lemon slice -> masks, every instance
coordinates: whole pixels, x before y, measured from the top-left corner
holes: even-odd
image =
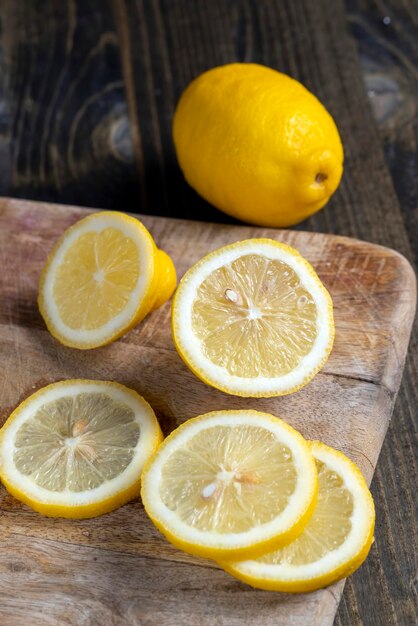
[[[353,573],[367,557],[373,538],[375,515],[373,500],[364,478],[357,466],[341,453],[319,442],[312,442],[311,447],[317,466],[319,483],[318,500],[315,510],[303,532],[296,540],[285,547],[265,555],[257,559],[221,564],[225,569],[234,576],[249,584],[262,589],[290,592],[301,592],[312,591],[330,584]]]
[[[296,391],[309,382],[327,360],[333,344],[334,328],[331,298],[310,264],[293,248],[269,239],[254,239],[239,242],[219,249],[204,257],[184,275],[174,298],[172,322],[174,342],[181,357],[194,373],[205,382],[227,393],[243,396],[274,396],[287,394]]]
[[[154,523],[173,544],[190,553],[210,557],[235,557],[240,554],[252,556],[289,541],[298,535],[306,524],[314,508],[317,489],[317,478],[315,464],[308,445],[300,434],[281,420],[270,415],[252,411],[222,411],[209,413],[189,420],[171,433],[144,469],[141,494],[146,511]]]
[[[40,311],[51,334],[65,345],[81,349],[94,348],[113,341],[138,323],[151,311],[159,307],[171,296],[176,284],[176,273],[172,262],[166,253],[157,248],[149,232],[137,219],[118,212],[104,211],[84,218],[68,229],[59,240],[49,256],[41,276],[38,300]]]
[[[114,382],[79,380],[69,380],[50,385],[31,395],[10,416],[0,432],[0,477],[7,490],[18,499],[44,515],[77,518],[88,518],[113,510],[140,494],[140,474],[145,463],[161,442],[162,434],[154,412],[146,401],[134,391]]]

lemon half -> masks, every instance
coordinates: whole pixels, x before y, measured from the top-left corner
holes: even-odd
[[[105,211],[89,215],[76,223],[65,232],[51,252],[41,275],[38,300],[40,311],[52,335],[67,346],[83,349],[98,347],[114,340],[141,321],[150,311],[159,307],[171,296],[176,284],[176,275],[173,263],[165,252],[157,248],[150,234],[140,221],[123,213]]]
[[[334,334],[333,308],[330,296],[310,264],[294,248],[270,239],[253,239],[239,242],[221,248],[207,255],[186,272],[180,283],[173,301],[172,326],[175,345],[181,357],[194,373],[205,382],[227,393],[243,396],[274,396],[287,394],[296,391],[309,382],[327,360],[333,344]]]

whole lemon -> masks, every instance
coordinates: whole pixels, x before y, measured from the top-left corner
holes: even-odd
[[[188,183],[209,202],[226,213],[244,221],[262,226],[285,227],[298,223],[324,206],[339,184],[343,169],[343,148],[337,128],[331,116],[317,98],[299,82],[282,73],[258,64],[235,63],[214,68],[200,75],[183,92],[174,115],[173,134],[178,161]]]

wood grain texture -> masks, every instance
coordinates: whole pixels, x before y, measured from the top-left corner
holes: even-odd
[[[139,199],[139,188],[135,176],[134,154],[122,75],[118,41],[109,0],[67,0],[63,2],[19,2],[5,0],[0,7],[1,36],[0,41],[1,98],[0,123],[0,187],[3,194],[87,204],[107,208],[135,208]]]
[[[377,509],[376,549],[363,567],[347,582],[335,626],[379,626],[383,623],[393,626],[409,626],[418,622],[418,580],[417,576],[418,532],[417,524],[418,498],[417,438],[418,424],[417,400],[418,396],[418,320],[416,320],[403,379],[390,427],[383,446],[372,487]],[[386,160],[400,205],[400,211],[409,245],[409,250],[403,249],[417,269],[418,265],[418,74],[418,3],[414,0],[399,2],[388,0],[347,0],[348,22],[357,44],[365,90],[373,111]]]
[[[202,201],[185,185],[175,162],[169,123],[179,93],[198,72],[219,63],[237,60],[262,62],[288,72],[306,83],[332,112],[342,133],[347,155],[343,183],[327,208],[301,225],[303,229],[355,236],[397,249],[416,264],[418,256],[417,107],[418,9],[416,0],[349,0],[343,1],[309,0],[151,0],[72,0],[17,3],[5,0],[0,5],[0,193],[108,208],[127,208],[147,213],[220,221],[229,219]],[[336,626],[408,626],[416,621],[417,601],[417,490],[417,466],[418,328],[416,324],[412,337],[402,385],[372,486],[378,512],[375,547],[366,563],[348,582]],[[75,144],[70,143],[71,128],[79,127]],[[19,315],[31,315],[22,303]],[[109,88],[115,82],[124,87]]]
[[[393,183],[401,204],[402,214],[416,265],[418,261],[418,63],[418,0],[407,0],[401,3],[385,0],[347,0],[348,20],[357,44],[365,87],[378,127],[384,150],[387,165],[392,176]]]
[[[4,374],[1,383],[1,424],[16,404],[39,387],[59,379],[79,377],[117,380],[135,389],[146,397],[155,409],[165,434],[188,418],[212,409],[252,407],[282,416],[308,438],[318,438],[344,451],[358,464],[370,482],[388,423],[401,377],[415,304],[415,278],[408,261],[392,250],[345,238],[309,233],[206,224],[146,216],[143,220],[160,246],[173,256],[179,275],[205,253],[227,243],[252,236],[270,236],[295,246],[311,261],[334,298],[337,341],[325,369],[303,390],[288,397],[252,400],[228,396],[203,384],[185,367],[174,349],[169,328],[169,302],[118,342],[93,351],[78,351],[61,346],[46,331],[36,305],[37,283],[41,267],[58,234],[86,213],[85,209],[3,199],[0,203],[0,258],[3,270],[0,280],[0,352]],[[225,575],[213,564],[178,551],[162,537],[147,518],[140,503],[135,501],[108,515],[91,520],[76,521],[42,518],[0,489],[0,579],[2,583],[1,624],[32,624],[193,624],[325,626],[332,623],[343,585],[339,583],[329,589],[301,596],[255,591]]]
[[[260,623],[266,626],[290,626],[290,622],[281,618],[290,599],[286,596],[252,589],[234,581],[218,568],[203,567],[197,564],[186,565],[153,557],[134,556],[111,550],[77,545],[57,541],[32,539],[30,549],[26,539],[19,535],[14,535],[12,544],[0,542],[0,578],[6,585],[18,587],[20,594],[8,594],[2,598],[1,610],[2,626],[45,626],[104,625],[189,626],[203,625],[236,626],[252,623]],[[305,617],[307,608],[316,623],[327,624],[332,618],[331,613],[319,603],[317,594],[311,594],[309,598],[292,597],[293,624],[307,624]],[[335,605],[335,591],[331,588],[326,592],[330,597],[330,606]],[[45,601],[39,602],[39,587],[43,590]],[[52,552],[56,556],[53,563],[50,557]],[[28,602],[32,608],[28,617]],[[249,621],[255,614],[257,621]]]

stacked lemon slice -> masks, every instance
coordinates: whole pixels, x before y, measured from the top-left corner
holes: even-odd
[[[245,582],[258,588],[290,592],[302,592],[311,591],[330,584],[349,575],[358,568],[368,555],[373,538],[375,514],[373,500],[360,470],[346,456],[332,448],[318,442],[311,442],[311,450],[316,462],[319,484],[318,499],[312,516],[298,538],[284,547],[266,554],[256,559],[231,562],[223,565],[228,572]]]
[[[142,499],[147,512],[155,524],[173,544],[191,553],[215,559],[229,573],[256,587],[293,592],[309,591],[324,586],[349,574],[363,562],[371,546],[374,526],[374,510],[373,501],[362,474],[354,464],[341,453],[317,442],[306,442],[299,433],[279,419],[256,411],[219,411],[195,418],[182,425],[166,439],[144,469],[142,480]]]
[[[301,531],[312,513],[318,488],[315,465],[307,444],[299,433],[279,419],[256,411],[218,411],[190,420],[173,432],[164,442],[143,475],[142,497],[146,510],[154,522],[173,543],[193,553],[216,558],[261,554],[269,548],[287,543]]]

